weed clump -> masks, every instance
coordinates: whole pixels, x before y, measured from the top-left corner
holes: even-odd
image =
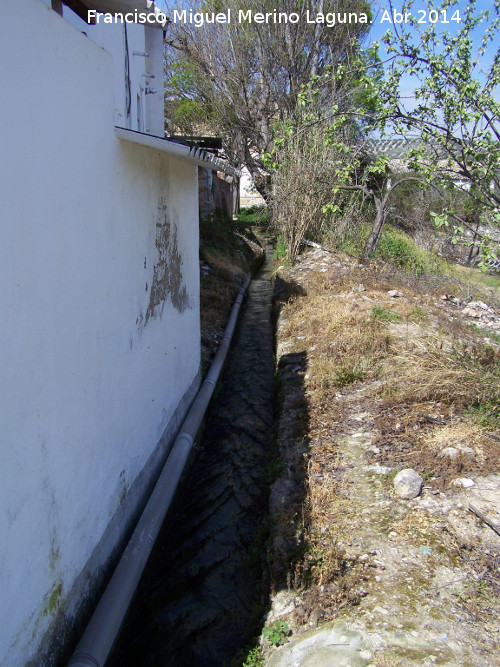
[[[388,322],[397,322],[402,320],[401,316],[395,312],[388,309],[380,305],[374,305],[371,311],[371,318],[377,319]]]
[[[447,349],[442,339],[432,337],[428,338],[414,338],[412,342],[412,350],[406,350],[396,355],[387,376],[387,383],[383,391],[383,395],[391,394],[399,402],[403,400],[415,403],[430,401],[441,401],[453,405],[456,409],[463,410],[473,405],[478,405],[497,400],[500,383],[500,352],[485,344],[477,344],[473,345],[459,344]]]
[[[384,261],[394,265],[399,268],[404,270],[408,273],[418,276],[430,273],[440,273],[445,266],[445,262],[432,253],[420,248],[410,236],[401,230],[388,225],[383,232],[377,250],[376,255]]]
[[[241,208],[238,217],[238,222],[245,225],[259,226],[266,227],[269,223],[270,213],[266,205],[255,205]]]

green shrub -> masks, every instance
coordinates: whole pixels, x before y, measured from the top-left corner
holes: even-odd
[[[407,234],[400,230],[390,226],[386,226],[382,234],[376,253],[376,255],[385,261],[391,263],[409,273],[419,276],[428,273],[441,273],[445,265],[445,262],[433,254],[418,247],[414,241]]]
[[[287,638],[289,633],[289,626],[284,622],[280,620],[276,620],[272,626],[267,626],[263,628],[262,635],[267,638],[270,643],[277,646],[285,644],[288,640]]]
[[[251,650],[250,650],[243,663],[243,667],[258,667],[264,664],[264,659],[262,655],[262,651],[261,647],[257,647]]]
[[[481,426],[493,430],[500,427],[500,399],[495,399],[482,403],[478,402],[471,406],[466,413],[471,417]]]
[[[358,367],[355,364],[350,367],[348,366],[341,367],[337,372],[333,379],[333,383],[337,386],[342,387],[352,384],[359,381],[363,380],[364,376],[362,369]]]
[[[274,260],[279,261],[283,259],[287,256],[287,246],[285,241],[283,238],[279,238],[276,244],[274,252]]]
[[[264,665],[264,658],[262,654],[262,649],[259,645],[250,649],[246,648],[240,649],[230,662],[230,667],[260,667]]]
[[[268,207],[264,205],[253,205],[253,206],[241,208],[237,218],[238,218],[238,222],[249,225],[268,225],[270,216]]]
[[[349,232],[343,237],[340,240],[336,245],[339,251],[344,252],[355,257],[360,257],[364,247],[366,237],[369,232],[369,227],[366,223]]]

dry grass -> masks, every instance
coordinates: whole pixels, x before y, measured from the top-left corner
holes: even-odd
[[[223,251],[210,247],[205,247],[202,254],[205,262],[207,262],[213,270],[222,275],[227,274],[237,277],[243,277],[247,272],[241,262],[236,261],[238,258],[227,254]]]
[[[306,506],[309,525],[309,543],[303,566],[302,576],[311,579],[315,584],[320,586],[331,582],[343,568],[343,553],[338,543],[345,526],[345,510],[342,506],[343,502],[338,493],[338,486],[335,479],[328,475],[321,478],[320,484],[316,480],[317,470],[321,469],[318,463],[314,463],[310,459],[309,464],[307,486],[307,499]]]
[[[205,368],[211,359],[222,337],[231,307],[239,288],[238,283],[229,276],[220,275],[220,273],[213,271],[207,275],[202,275],[200,287],[200,319],[202,354],[202,366]]]
[[[315,464],[310,459],[308,472],[306,498],[304,505],[301,531],[304,541],[301,557],[294,564],[293,577],[290,573],[288,585],[303,592],[304,603],[295,613],[296,617],[295,621],[302,625],[310,623],[312,614],[314,623],[323,622],[336,618],[341,610],[348,605],[357,604],[363,595],[363,584],[366,578],[362,565],[354,560],[347,558],[342,544],[349,529],[348,525],[349,507],[345,499],[340,495],[335,479],[325,470],[325,475],[318,479],[318,469],[322,469],[315,458]]]
[[[500,459],[500,442],[491,436],[486,429],[473,420],[461,416],[450,406],[431,402],[418,404],[404,403],[388,407],[384,403],[379,409],[379,416],[377,420],[377,436],[374,443],[380,452],[377,458],[382,464],[397,469],[411,467],[424,477],[433,487],[448,488],[453,479],[464,476],[483,475],[498,471]],[[457,458],[439,457],[440,452],[449,447],[459,450]]]
[[[443,338],[424,336],[412,339],[412,350],[401,351],[393,357],[393,362],[387,374],[384,392],[386,396],[392,396],[399,402],[403,400],[414,403],[426,401],[443,401],[461,409],[473,404],[487,401],[499,393],[500,381],[500,353],[491,347],[477,344],[453,346]]]
[[[300,276],[300,285],[288,282],[287,299],[283,304],[279,340],[287,340],[287,352],[307,351],[306,395],[309,407],[309,435],[321,431],[321,424],[334,424],[340,418],[334,400],[335,393],[349,391],[349,386],[379,380],[379,390],[372,398],[373,410],[377,416],[375,444],[381,452],[375,457],[381,464],[399,468],[412,467],[438,487],[448,486],[453,477],[497,471],[500,458],[500,442],[484,434],[488,430],[466,412],[468,408],[498,400],[500,381],[500,352],[487,344],[463,323],[451,319],[438,305],[443,288],[434,276],[431,284],[424,278],[411,281],[400,280],[376,264],[366,268],[335,268],[332,273],[313,271]],[[307,480],[302,533],[307,536],[291,578],[294,586],[323,586],[342,577],[344,557],[340,544],[343,527],[330,518],[345,513],[335,480],[324,472],[338,465],[332,462],[335,452],[312,450]],[[453,460],[436,456],[447,446],[473,448],[473,458],[463,453]],[[404,289],[404,298],[390,299],[387,289]]]
[[[445,425],[432,431],[425,439],[425,444],[431,452],[437,455],[444,449],[450,447],[461,449],[467,447],[473,449],[476,453],[477,458],[479,462],[484,462],[485,458],[486,438],[484,434],[484,430],[474,423],[461,421],[456,423]]]
[[[331,299],[331,286],[321,273],[315,281],[309,281],[305,287],[307,294],[307,299],[299,297],[288,303],[282,311],[286,324],[282,332],[283,337],[290,341],[294,350],[309,349],[309,365],[310,387],[325,389],[336,386],[344,386],[360,380],[375,377],[381,369],[381,362],[387,355],[390,348],[391,336],[381,322],[367,316],[368,307],[364,310],[347,299]]]
[[[438,499],[457,477],[485,475],[500,470],[500,441],[487,434],[500,435],[491,418],[498,410],[500,375],[500,352],[463,323],[449,316],[460,314],[443,306],[440,297],[450,291],[438,276],[411,279],[378,266],[356,267],[347,264],[334,266],[331,271],[287,271],[287,290],[283,290],[277,338],[288,354],[300,353],[308,358],[301,386],[306,402],[307,432],[300,437],[309,444],[304,457],[307,466],[300,506],[287,506],[282,518],[284,528],[293,531],[293,555],[288,561],[288,587],[297,590],[299,603],[291,616],[291,628],[311,626],[339,617],[340,611],[357,604],[364,595],[377,590],[373,569],[354,559],[358,553],[352,531],[363,530],[364,521],[350,483],[355,476],[353,460],[344,448],[345,435],[367,430],[371,447],[361,455],[365,461],[385,466],[391,471],[377,479],[382,497],[392,498],[394,471],[413,467]],[[390,525],[413,544],[431,546],[436,553],[433,521],[422,512],[410,512],[406,518],[394,514]],[[492,591],[498,593],[498,580],[486,572],[462,602],[469,612],[479,617],[488,607]],[[447,533],[440,536],[440,546],[459,563],[464,557],[461,548]],[[390,651],[385,655],[375,655],[372,662],[381,667],[403,663]],[[438,456],[448,446],[460,451],[456,459]],[[472,410],[473,406],[485,407],[479,415],[490,419],[486,426]],[[386,291],[393,289],[403,292],[404,298],[390,298]]]
[[[389,656],[377,655],[374,659],[374,664],[378,667],[402,667],[402,663],[401,659]]]
[[[394,286],[385,273],[373,266],[366,269],[354,269],[347,273],[337,270],[334,276],[312,271],[301,284],[301,294],[293,297],[283,307],[284,325],[280,333],[294,351],[308,350],[308,386],[310,391],[321,390],[324,399],[333,388],[383,377],[382,397],[388,406],[406,403],[410,405],[431,401],[444,403],[461,412],[471,406],[498,402],[500,391],[500,351],[487,343],[461,321],[452,319],[435,305],[442,291],[439,287],[422,292],[418,283],[405,287],[405,299],[390,299],[385,292]],[[356,293],[361,283],[365,290]]]

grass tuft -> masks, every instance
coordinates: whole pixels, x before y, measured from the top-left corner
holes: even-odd
[[[391,322],[398,322],[402,320],[401,316],[394,312],[380,305],[374,305],[371,311],[371,317],[382,321]]]

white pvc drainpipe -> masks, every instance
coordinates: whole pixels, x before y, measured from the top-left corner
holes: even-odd
[[[192,452],[194,443],[224,363],[237,320],[241,304],[250,281],[248,276],[233,305],[225,332],[215,357],[183,424],[151,495],[128,544],[100,601],[69,663],[69,667],[103,667],[110,653],[166,515],[173,501],[187,463]]]

